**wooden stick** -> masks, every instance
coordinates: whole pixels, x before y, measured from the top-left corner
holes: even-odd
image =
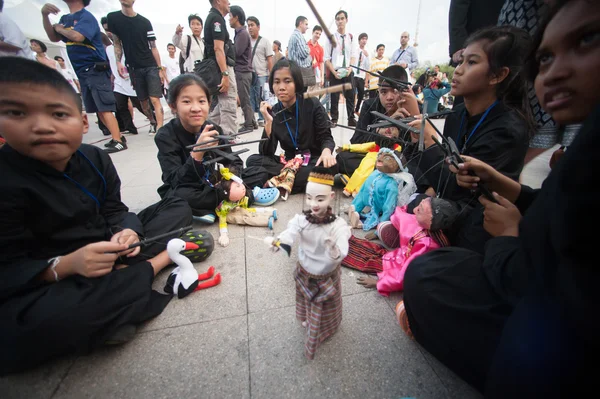
[[[319,89],[304,93],[303,96],[306,100],[306,98],[320,96],[320,95],[352,90],[352,84],[350,83],[345,83],[339,85],[327,87],[322,89]]]
[[[337,41],[336,43],[335,37],[330,31],[311,0],[307,0],[307,2],[312,11],[317,19],[320,25],[323,29],[326,36],[329,40],[334,49],[337,45]]]

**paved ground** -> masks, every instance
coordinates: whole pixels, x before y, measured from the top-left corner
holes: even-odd
[[[395,319],[394,307],[402,295],[386,298],[355,284],[358,273],[349,269],[343,269],[343,322],[337,334],[323,344],[311,362],[303,354],[303,329],[295,319],[295,292],[292,272],[296,258],[268,252],[264,244],[254,239],[271,233],[265,228],[230,226],[231,245],[226,248],[217,247],[208,261],[195,265],[200,273],[213,264],[224,279],[219,286],[195,293],[182,300],[174,299],[162,315],[141,327],[135,340],[125,346],[101,350],[88,356],[62,358],[29,372],[0,379],[0,398],[360,398],[480,398],[479,394],[402,333]],[[129,150],[112,155],[122,181],[122,196],[125,203],[136,212],[158,200],[156,189],[161,184],[155,144],[145,128],[140,128],[140,135],[128,137]],[[288,220],[302,209],[302,195],[294,195],[286,202],[276,203],[280,218],[275,225],[274,234],[284,230]],[[544,154],[524,171],[524,182],[537,187],[547,172],[548,154]],[[333,131],[337,143],[347,142],[353,133],[338,127]],[[92,121],[93,127],[84,140],[89,143],[105,140]],[[154,288],[162,291],[168,272],[158,275]],[[246,140],[260,138],[260,131],[245,136]],[[148,123],[138,114],[135,123],[140,126]],[[217,238],[218,229],[212,225],[208,230]],[[250,144],[252,154],[258,144]],[[339,205],[350,202],[344,198]]]

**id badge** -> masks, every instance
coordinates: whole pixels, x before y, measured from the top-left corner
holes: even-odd
[[[303,161],[302,166],[308,166],[308,165],[310,161],[311,155],[310,151],[306,151],[302,153]]]

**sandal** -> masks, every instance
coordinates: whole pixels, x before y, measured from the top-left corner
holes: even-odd
[[[396,312],[396,316],[400,326],[405,333],[409,338],[414,339],[414,337],[411,330],[403,301],[400,301],[396,306],[395,310]]]
[[[254,199],[254,204],[260,206],[267,206],[271,205],[276,202],[280,195],[280,191],[276,188],[261,188],[257,186],[253,189]]]

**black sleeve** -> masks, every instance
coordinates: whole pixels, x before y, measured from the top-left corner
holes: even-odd
[[[539,189],[534,189],[528,186],[521,185],[521,191],[518,198],[515,202],[515,205],[523,215],[525,212],[537,197],[537,196],[540,191]]]
[[[367,130],[367,126],[371,124],[373,119],[370,112],[373,107],[373,103],[369,101],[365,101],[362,106],[357,124],[357,129]],[[355,132],[350,140],[350,144],[360,144],[373,141],[376,137],[357,131]]]
[[[219,19],[215,18],[212,23],[212,27],[211,25],[210,28],[212,32],[212,36],[214,40],[217,40],[225,42],[227,41],[227,28],[225,25],[224,20]]]
[[[449,52],[450,58],[458,50],[462,49],[468,35],[467,29],[468,15],[471,0],[451,0],[449,15],[449,42],[450,40]]]
[[[175,138],[173,132],[163,128],[155,137],[155,143],[158,149],[158,153],[157,157],[162,171],[162,181],[174,189],[184,183],[192,182],[197,184],[202,181],[205,172],[205,168],[201,162],[197,162],[189,155],[183,163],[181,160],[181,155],[182,151],[190,151],[182,148]]]
[[[525,138],[527,133],[521,130],[520,126],[515,125],[511,126],[502,126],[488,130],[485,135],[479,139],[470,147],[465,155],[470,155],[486,163],[505,175],[515,180],[518,179],[522,169],[527,145]]]
[[[121,200],[121,182],[114,165],[108,154],[100,150],[96,150],[100,156],[101,161],[104,166],[103,171],[103,175],[106,181],[106,199],[100,211],[111,228],[113,234],[124,229],[128,228],[136,232],[139,236],[144,236],[144,230],[143,225],[135,213],[129,212],[128,208]]]
[[[313,112],[313,125],[315,137],[320,145],[321,151],[326,148],[330,149],[332,153],[334,152],[335,142],[332,136],[331,131],[331,124],[328,115],[323,107],[316,98],[312,98]]]
[[[259,146],[259,154],[266,156],[274,156],[278,145],[278,140],[276,139],[275,130],[276,123],[277,122],[273,121],[272,126],[272,131],[270,137],[267,137],[266,131],[264,129],[261,138],[262,139],[268,138],[268,140],[260,143]]]
[[[118,36],[120,36],[120,32],[117,21],[116,20],[117,16],[113,14],[115,13],[109,13],[107,16],[108,31]]]

